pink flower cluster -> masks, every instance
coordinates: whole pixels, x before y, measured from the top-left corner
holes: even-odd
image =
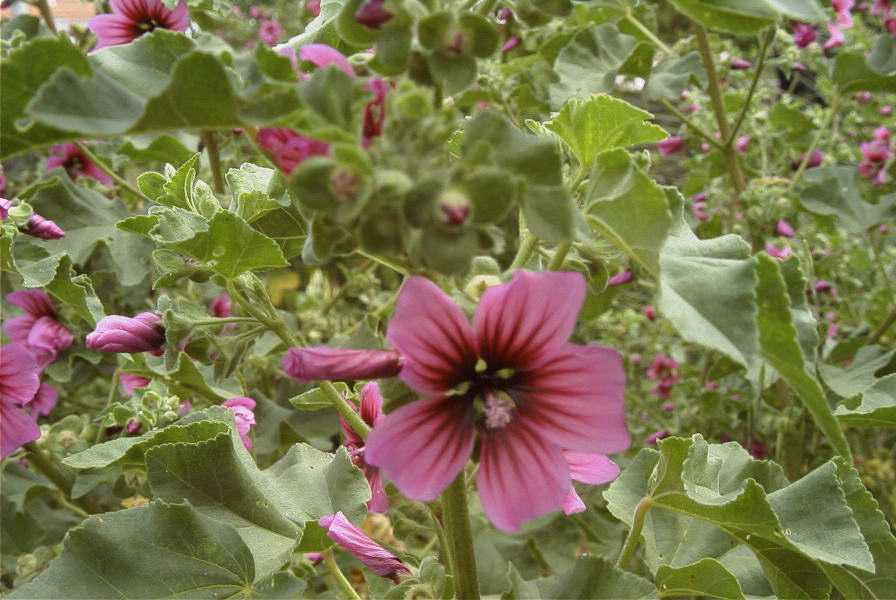
[[[658,353],[654,358],[647,370],[647,375],[649,379],[657,382],[651,390],[652,394],[660,398],[667,399],[670,397],[672,387],[680,382],[680,378],[678,373],[679,363],[664,353]]]
[[[861,144],[860,149],[862,159],[858,166],[859,173],[876,185],[881,185],[887,182],[887,170],[894,157],[894,150],[891,132],[885,127],[879,127],[874,131],[872,140]]]

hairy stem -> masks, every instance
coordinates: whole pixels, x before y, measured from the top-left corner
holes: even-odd
[[[548,270],[553,271],[558,271],[562,269],[569,251],[572,245],[569,241],[558,245],[552,258],[548,266]]]
[[[52,12],[52,11],[47,0],[35,0],[34,4],[40,13],[48,28],[51,32],[55,34],[58,32]]]
[[[649,39],[655,46],[668,55],[673,57],[676,56],[676,52],[662,41],[635,16],[631,9],[626,9],[625,19]]]
[[[66,496],[70,496],[72,487],[72,482],[68,475],[63,471],[61,466],[54,456],[42,450],[32,441],[22,446],[27,450],[29,463],[39,472],[45,476],[57,486]]]
[[[451,550],[456,598],[460,600],[480,600],[479,587],[467,501],[465,475],[463,470],[442,495],[443,519]]]
[[[206,130],[201,133],[201,138],[209,159],[209,162],[213,177],[213,188],[216,193],[221,193],[225,192],[224,177],[221,164],[218,142],[215,131]]]
[[[868,336],[867,345],[876,344],[896,321],[896,307],[895,305],[889,314],[877,329],[876,329]]]
[[[538,244],[538,240],[528,229],[522,212],[519,213],[519,246],[516,254],[508,270],[508,273],[520,268],[530,259]]]
[[[636,507],[631,528],[626,539],[616,564],[618,568],[623,569],[634,555],[640,543],[641,535],[646,517],[647,513],[653,504],[653,498],[648,496],[641,499]]]
[[[342,572],[337,563],[332,549],[327,549],[321,553],[323,557],[323,561],[328,571],[335,581],[345,597],[349,600],[361,600],[359,595]]]
[[[321,381],[321,390],[326,394],[333,406],[356,434],[366,441],[371,429],[363,420],[359,414],[351,407],[347,401],[331,382],[327,381]]]

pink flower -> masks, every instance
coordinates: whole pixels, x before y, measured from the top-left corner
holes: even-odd
[[[702,142],[700,146],[700,150],[705,154],[710,152],[712,147],[711,146],[708,142]]]
[[[766,253],[771,256],[780,260],[784,260],[788,258],[792,255],[792,249],[788,246],[784,246],[781,248],[771,243],[767,243],[765,247]]]
[[[672,402],[666,402],[661,405],[661,409],[663,412],[670,413],[674,412],[676,407],[674,403]]]
[[[702,222],[709,220],[710,216],[708,212],[704,209],[705,205],[701,203],[693,203],[691,206],[691,211],[693,216],[697,221]]]
[[[791,224],[787,221],[781,218],[776,225],[776,234],[783,237],[792,238],[795,236],[795,231]]]
[[[644,445],[656,445],[661,440],[669,436],[671,434],[665,430],[658,430],[646,437],[644,441]]]
[[[684,139],[677,136],[673,136],[656,143],[656,147],[662,156],[669,156],[683,151],[686,147]]]
[[[613,287],[626,284],[633,281],[634,277],[633,273],[629,270],[625,270],[610,277],[607,282],[607,287]]]
[[[826,280],[817,280],[813,287],[816,293],[829,293],[833,296],[837,296],[837,288],[830,282]]]
[[[825,156],[823,151],[816,149],[809,155],[809,159],[806,164],[806,168],[815,168],[821,165],[824,160]],[[806,156],[803,154],[796,160],[791,163],[792,170],[797,170],[802,163]]]
[[[225,318],[231,316],[232,312],[232,303],[228,293],[222,293],[213,299],[210,306],[212,314],[216,317],[221,318]]]
[[[885,105],[880,107],[879,112],[882,116],[892,116],[893,112],[893,108],[892,105]]]
[[[272,46],[276,44],[284,33],[284,29],[278,21],[271,19],[265,19],[261,21],[258,34],[260,39],[267,45]]]
[[[652,305],[648,305],[643,311],[646,318],[651,321],[655,321],[656,315],[655,309]]]
[[[260,147],[272,155],[274,162],[288,175],[300,164],[312,156],[328,156],[330,148],[328,143],[319,140],[301,135],[288,128],[260,128],[257,135],[257,141]]]
[[[615,480],[621,471],[618,466],[606,456],[599,454],[591,454],[563,451],[563,455],[567,463],[572,480],[591,485],[600,485]],[[568,515],[583,512],[587,508],[571,484],[562,506],[564,513]]]
[[[28,405],[29,412],[36,417],[49,415],[56,406],[58,399],[58,390],[54,387],[45,383],[41,383],[36,394]]]
[[[58,322],[56,312],[48,295],[41,290],[32,289],[13,292],[6,296],[7,301],[25,311],[25,314],[7,320],[3,329],[13,342],[23,347],[32,353],[39,368],[43,369],[55,360],[58,354],[71,346],[73,342],[73,337],[69,330]]]
[[[319,16],[321,9],[321,0],[306,0],[305,4],[305,8],[308,12],[314,16]]]
[[[35,418],[24,406],[32,401],[40,386],[39,375],[40,370],[30,352],[25,348],[16,344],[0,345],[0,459],[5,458],[17,448],[28,442],[38,439],[41,434]]]
[[[387,415],[370,433],[365,452],[367,463],[380,467],[405,495],[416,500],[433,500],[454,480],[470,457],[478,437],[480,462],[476,480],[483,508],[489,519],[501,530],[515,531],[523,522],[560,508],[569,490],[571,473],[561,450],[604,454],[621,451],[631,443],[624,419],[624,373],[620,356],[614,349],[598,346],[581,346],[567,342],[584,299],[586,283],[579,273],[517,271],[510,283],[491,287],[483,295],[472,326],[455,303],[431,281],[417,276],[407,280],[400,293],[386,337],[404,360],[399,377],[426,399],[412,402]]]
[[[190,413],[193,409],[192,403],[188,400],[183,400],[180,405],[177,411],[177,416],[182,417]]]
[[[522,39],[518,36],[514,35],[507,39],[507,41],[502,45],[501,50],[502,54],[506,54],[520,45]]]
[[[845,35],[838,25],[834,23],[828,23],[827,26],[830,36],[823,46],[826,51],[836,47],[842,46],[845,42]]]
[[[129,43],[144,34],[160,28],[183,32],[189,28],[189,15],[186,2],[181,0],[173,10],[166,7],[161,0],[109,0],[112,13],[95,16],[88,23],[88,27],[96,34],[97,40],[95,49]]]
[[[340,418],[341,425],[345,440],[345,445],[355,464],[363,471],[371,489],[372,497],[368,504],[368,509],[373,512],[383,513],[389,510],[389,500],[386,494],[379,469],[368,464],[364,458],[364,440],[356,434],[345,420]],[[352,406],[361,416],[364,422],[374,428],[384,416],[382,410],[383,399],[377,382],[368,382],[362,389],[360,393],[360,408]]]
[[[752,62],[742,58],[736,58],[731,61],[730,67],[735,70],[746,70],[752,68],[753,65]]]
[[[363,118],[362,139],[362,144],[365,148],[369,146],[373,139],[381,135],[383,130],[386,116],[386,97],[389,87],[385,80],[374,78],[368,81],[367,88],[373,93],[374,98],[365,105]]]
[[[836,13],[836,24],[840,27],[847,29],[853,27],[853,19],[851,13],[854,4],[854,0],[832,0],[832,6]]]
[[[89,348],[103,352],[126,353],[131,353],[160,350],[164,342],[164,332],[161,326],[161,320],[159,316],[150,312],[144,312],[132,317],[127,317],[119,315],[113,315],[105,317],[98,322],[93,332],[87,335],[86,344]]]
[[[748,151],[751,140],[751,136],[747,135],[743,135],[738,138],[735,143],[735,148],[739,153],[743,154]]]
[[[324,44],[307,44],[299,48],[298,58],[304,61],[311,63],[317,68],[321,69],[332,65],[345,73],[350,77],[354,77],[354,71],[352,65],[343,54],[331,46]]]
[[[663,353],[658,353],[654,358],[647,370],[647,377],[659,383],[650,391],[655,395],[664,399],[668,399],[673,386],[680,382],[678,371],[679,364],[674,359]]]
[[[236,430],[245,447],[250,450],[254,446],[248,432],[256,425],[254,410],[256,403],[253,399],[246,397],[235,397],[224,402],[222,405],[230,410],[234,415]]]
[[[290,348],[282,363],[283,370],[291,377],[301,382],[320,380],[357,380],[390,377],[397,375],[401,369],[401,355],[397,352],[390,350],[362,349],[352,349],[317,346],[319,347]]]
[[[882,143],[889,143],[891,139],[891,133],[889,129],[882,126],[875,129],[873,133],[873,138],[878,141]]]
[[[387,22],[392,19],[394,15],[386,9],[384,0],[365,0],[355,13],[354,17],[356,22],[366,27],[373,29],[379,29]]]
[[[327,536],[350,553],[377,575],[394,580],[397,584],[399,576],[410,575],[410,570],[396,557],[368,537],[362,530],[355,526],[340,511],[334,514],[321,517],[318,522],[326,531]]]
[[[860,104],[867,104],[871,102],[873,96],[872,96],[871,92],[865,91],[857,92],[855,96],[856,101]]]
[[[54,222],[43,217],[35,213],[30,218],[23,230],[26,234],[40,239],[49,240],[62,239],[65,235],[65,231]]]
[[[803,23],[795,23],[792,30],[794,43],[797,47],[802,49],[807,47],[813,43],[817,38],[817,32],[813,26]]]
[[[86,156],[76,144],[71,143],[52,146],[47,162],[47,170],[61,167],[66,170],[70,178],[74,180],[83,175],[94,179],[107,186],[112,186],[112,180],[110,176]]]
[[[145,387],[150,384],[150,380],[141,376],[129,373],[121,373],[119,380],[123,393],[128,396],[132,395],[136,389]]]

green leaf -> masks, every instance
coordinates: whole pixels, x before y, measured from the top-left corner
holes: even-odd
[[[554,140],[523,133],[514,127],[510,121],[496,112],[481,112],[467,123],[462,148],[463,153],[467,156],[479,153],[484,147],[490,150],[492,158],[497,165],[509,171],[526,182],[522,205],[528,226],[536,236],[549,242],[557,243],[571,239],[573,232],[573,204],[563,184],[560,150]]]
[[[306,24],[301,34],[290,39],[288,45],[297,51],[304,45],[311,43],[331,43],[336,41],[335,21],[347,0],[322,0],[320,4],[320,12],[316,17]]]
[[[827,15],[817,0],[670,0],[671,4],[678,10],[693,20],[708,28],[738,35],[750,35],[755,34],[781,17],[812,23],[821,23],[827,19]]]
[[[720,562],[711,558],[706,558],[687,566],[678,568],[661,565],[658,569],[656,575],[656,584],[661,593],[665,596],[695,596],[717,598],[724,600],[744,600],[744,596],[738,581]]]
[[[819,364],[819,372],[825,384],[838,395],[844,398],[849,398],[861,393],[874,384],[877,379],[874,374],[888,365],[896,354],[896,349],[886,350],[876,345],[861,347],[850,362],[847,368],[828,364]]]
[[[896,429],[896,374],[891,374],[877,380],[874,384],[863,391],[858,398],[852,398],[837,406],[834,413],[841,423],[852,426],[877,427]]]
[[[236,214],[249,223],[253,222],[272,211],[290,204],[289,200],[285,195],[285,182],[281,173],[277,170],[262,167],[249,163],[244,163],[237,169],[230,169],[226,177],[233,199]]]
[[[690,84],[695,83],[702,88],[706,85],[707,77],[698,52],[691,52],[684,56],[676,58],[669,58],[660,63],[653,68],[647,81],[644,90],[645,97],[650,101],[668,100],[672,101],[680,98],[682,93]]]
[[[118,148],[117,152],[135,161],[161,163],[170,162],[176,164],[188,161],[194,153],[189,147],[195,147],[196,140],[178,139],[193,137],[185,135],[177,137],[165,134],[156,136],[129,136],[125,142]]]
[[[631,573],[621,570],[605,559],[596,557],[584,557],[576,560],[572,568],[567,572],[549,577],[528,581],[523,580],[514,568],[510,566],[510,590],[502,596],[504,600],[544,599],[585,600],[646,600],[656,597],[657,589],[649,581]]]
[[[633,106],[622,100],[600,93],[587,100],[573,98],[565,103],[559,114],[544,124],[547,128],[555,132],[570,148],[582,169],[590,168],[598,154],[605,151],[658,141],[668,137],[668,133],[659,126],[650,122],[654,115]]]
[[[873,71],[881,75],[892,75],[896,74],[896,37],[888,33],[882,33],[877,38],[871,52],[867,58],[868,65]]]
[[[763,358],[779,372],[781,376],[797,394],[817,424],[837,453],[844,457],[851,457],[849,445],[829,405],[821,385],[813,374],[814,367],[809,363],[799,343],[791,312],[791,300],[778,262],[764,254],[757,256],[756,272],[758,279],[756,291],[760,345]]]
[[[896,92],[896,74],[883,75],[872,69],[863,53],[855,51],[856,52],[841,52],[836,55],[831,77],[841,92],[846,93],[858,91],[887,92]]]
[[[618,71],[631,55],[638,42],[636,38],[619,32],[615,26],[604,24],[587,29],[577,34],[563,49],[558,56],[554,65],[557,81],[550,86],[550,96],[552,105],[558,108],[571,98],[586,98],[596,93],[609,93],[615,89],[615,78]]]
[[[68,532],[62,555],[51,563],[48,569],[32,581],[14,591],[9,598],[48,599],[66,598],[81,599],[161,598],[168,597],[214,598],[233,596],[251,589],[255,574],[252,555],[233,527],[209,518],[190,506],[154,501],[149,506],[92,516]]]
[[[855,166],[829,166],[812,169],[805,173],[804,181],[807,185],[800,194],[800,203],[805,210],[815,214],[835,217],[838,223],[850,233],[860,234],[873,226],[896,219],[896,193],[883,195],[875,205],[864,201],[858,187],[857,172]]]
[[[616,149],[599,155],[591,172],[585,206],[585,213],[591,227],[637,261],[652,274],[657,275],[659,271],[659,254],[672,222],[665,193],[624,150]]]

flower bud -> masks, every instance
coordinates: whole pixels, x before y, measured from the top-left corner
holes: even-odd
[[[607,282],[607,287],[613,287],[626,284],[633,281],[634,277],[633,273],[629,270],[625,270],[610,277]]]
[[[354,17],[356,22],[366,27],[373,29],[379,29],[387,22],[392,19],[394,15],[384,7],[385,0],[365,0],[355,13]]]
[[[503,283],[499,275],[479,274],[472,277],[464,288],[464,293],[474,301],[478,302],[488,288]]]
[[[776,225],[776,233],[780,236],[789,238],[793,238],[795,235],[795,231],[791,224],[787,221],[781,218]]]
[[[347,380],[374,379],[396,376],[401,368],[401,355],[394,350],[352,349],[318,346],[301,348],[297,347],[290,348],[282,363],[283,370],[291,377],[301,382],[317,380]]]
[[[396,557],[373,541],[361,530],[348,521],[341,511],[332,515],[328,515],[320,518],[319,523],[326,531],[327,536],[353,555],[373,572],[382,577],[389,578],[397,583],[400,575],[411,575],[410,570]]]
[[[143,312],[132,318],[119,315],[113,315],[105,317],[97,323],[95,330],[86,337],[86,344],[90,349],[106,352],[130,353],[160,350],[164,342],[164,332],[160,324],[161,320],[159,316],[149,312]]]
[[[232,312],[232,303],[228,294],[222,293],[213,299],[210,306],[212,313],[215,317],[224,318],[231,316]]]
[[[468,198],[461,192],[454,190],[448,190],[439,197],[438,204],[440,213],[440,217],[444,223],[450,226],[459,226],[464,224],[469,216],[470,212],[470,206]]]
[[[736,58],[731,61],[730,67],[735,70],[746,70],[752,68],[752,62],[742,58]]]
[[[59,239],[65,236],[65,232],[54,222],[43,217],[37,214],[33,214],[22,231],[31,236],[46,240],[50,240]]]
[[[684,150],[686,145],[683,138],[676,136],[672,136],[660,141],[656,143],[656,147],[662,156],[667,156],[678,153]]]

